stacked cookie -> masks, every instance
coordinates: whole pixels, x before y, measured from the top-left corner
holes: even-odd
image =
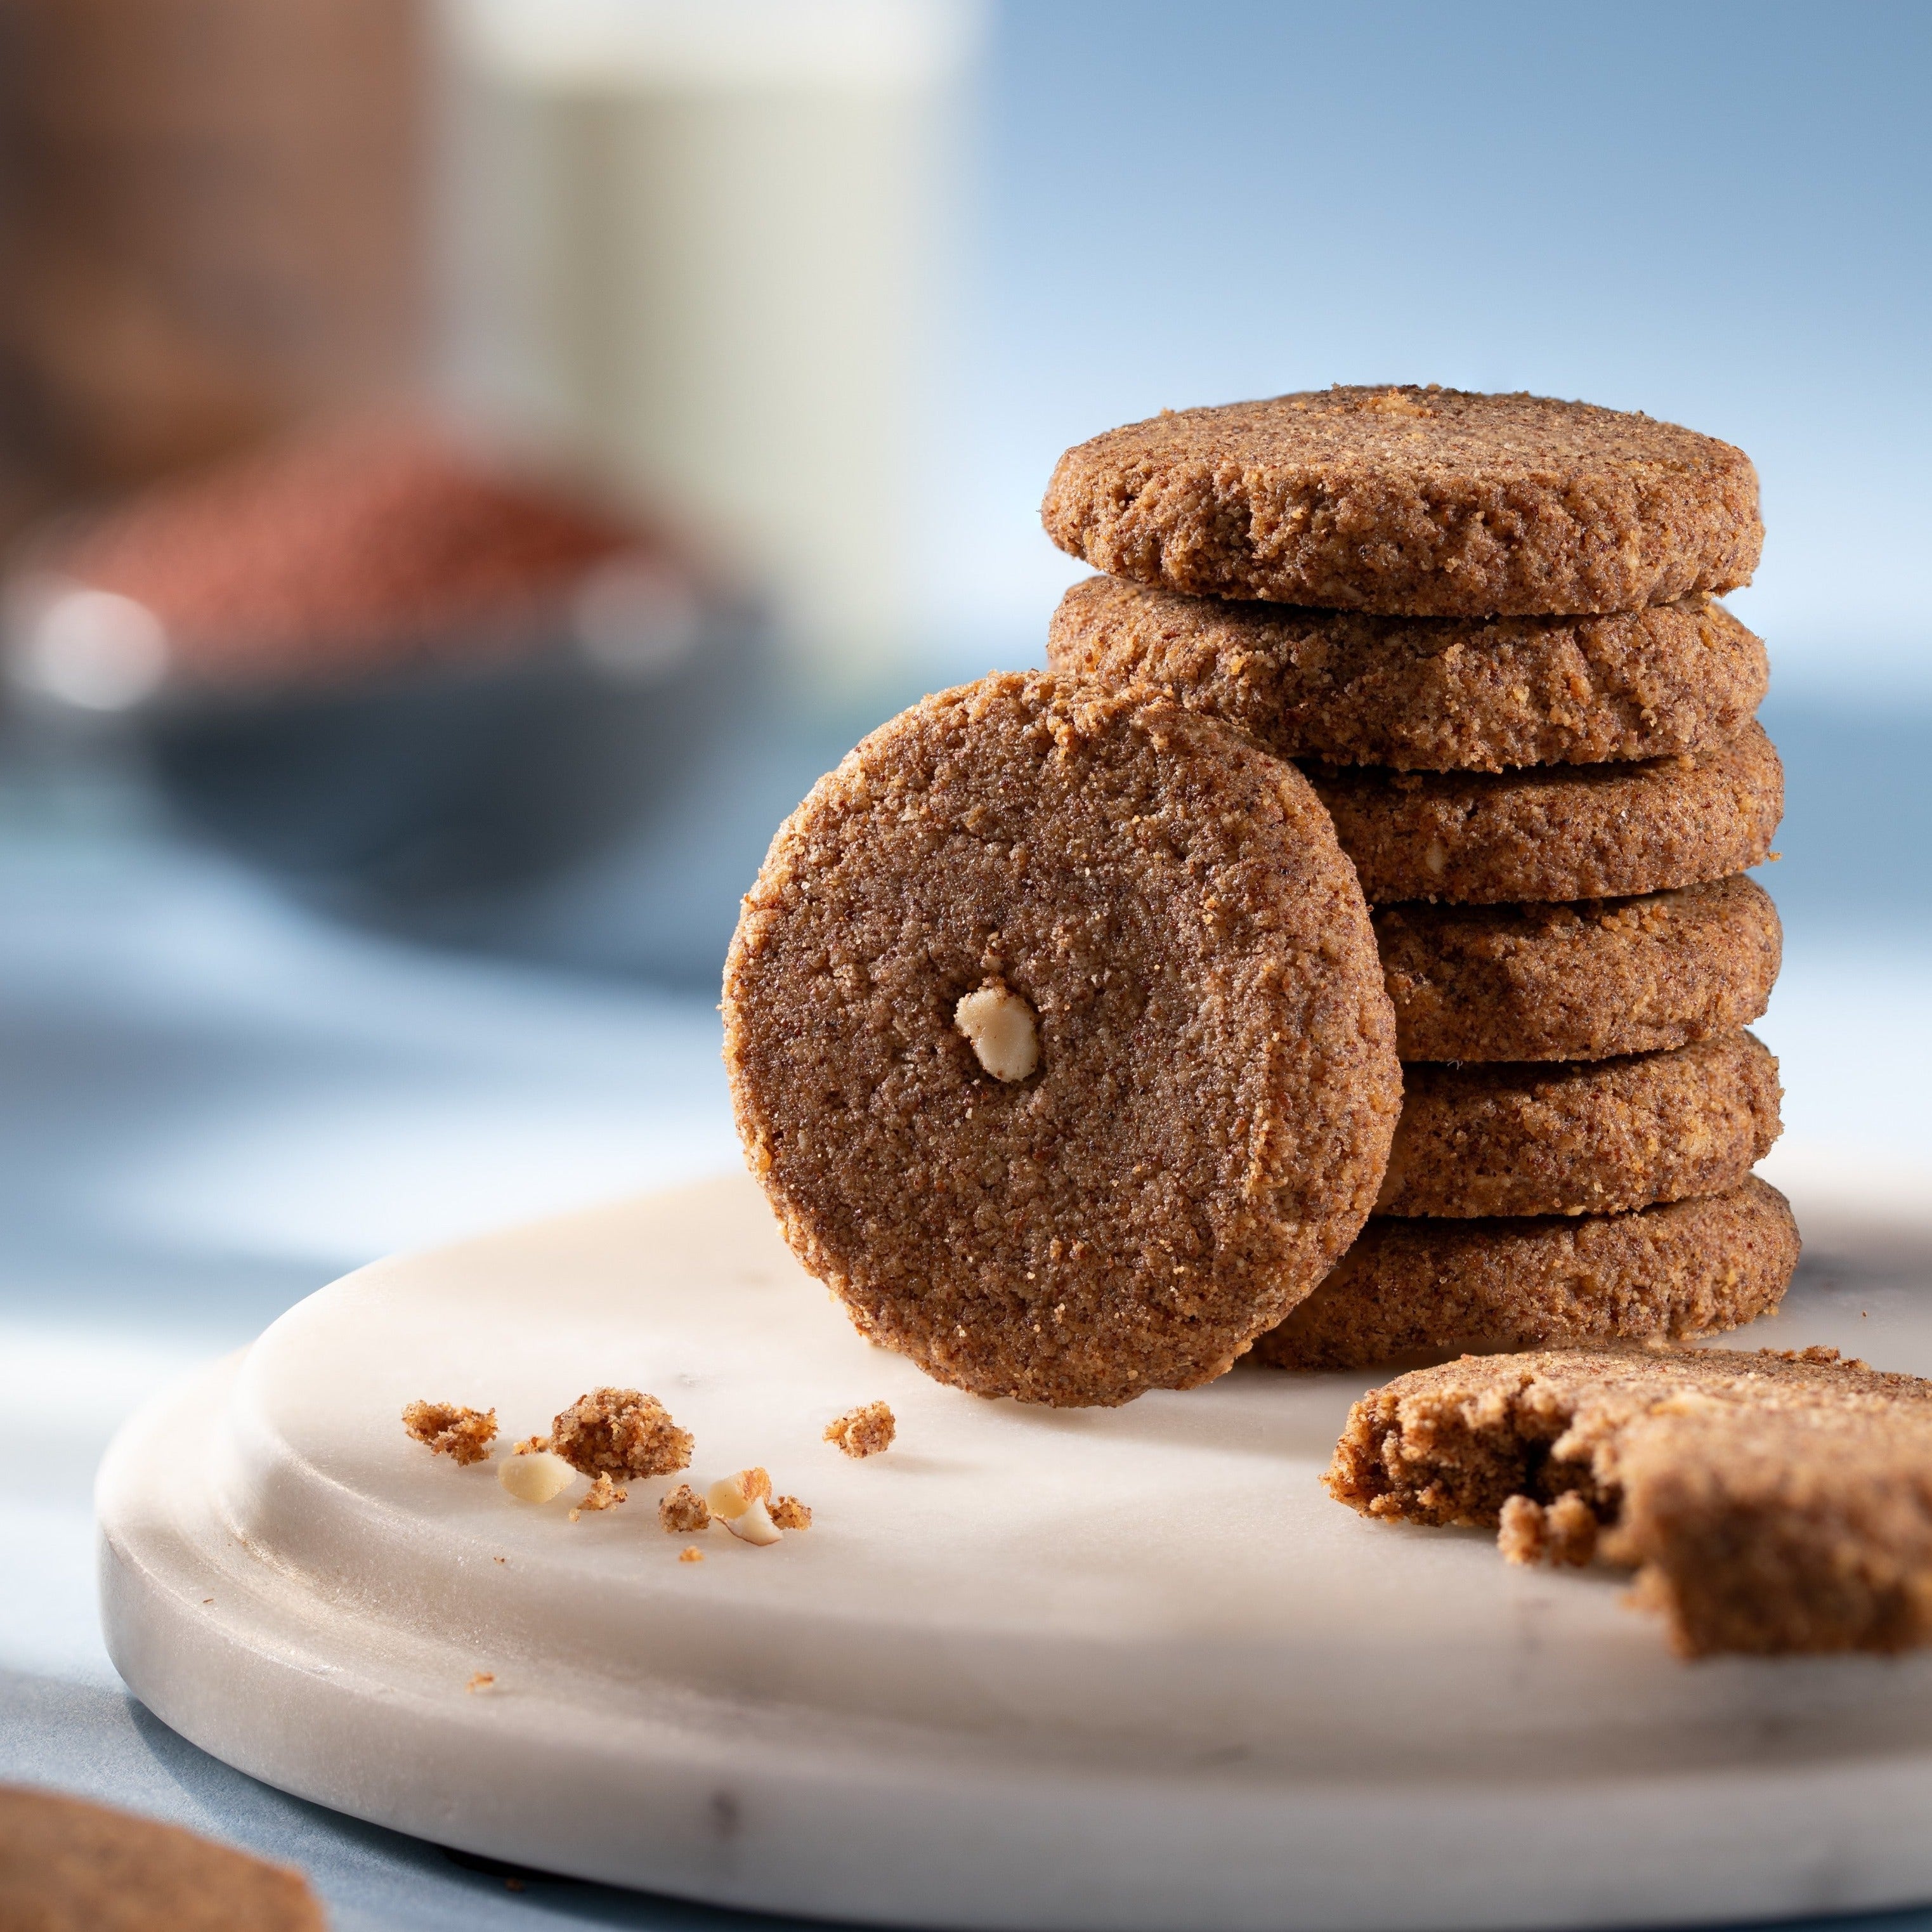
[[[1776,1304],[1796,1262],[1797,1233],[1784,1199],[1750,1172],[1778,1132],[1776,1064],[1744,1027],[1763,1010],[1779,962],[1780,930],[1770,900],[1744,873],[1766,858],[1783,806],[1779,761],[1754,716],[1768,680],[1762,644],[1713,598],[1748,581],[1762,542],[1755,473],[1740,451],[1676,426],[1582,404],[1430,389],[1345,389],[1163,416],[1082,444],[1061,459],[1042,512],[1054,541],[1107,572],[1067,593],[1049,643],[1054,668],[1121,691],[1145,688],[1231,723],[1307,771],[1370,901],[1404,1068],[1404,1108],[1376,1215],[1334,1273],[1258,1345],[1262,1358],[1285,1366],[1352,1366],[1415,1350],[1689,1335],[1745,1322]]]

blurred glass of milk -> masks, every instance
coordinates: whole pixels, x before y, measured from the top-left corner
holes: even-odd
[[[908,562],[910,516],[957,220],[960,110],[981,33],[975,0],[443,0],[449,163],[444,188],[448,384],[459,403],[560,443],[619,488],[676,512],[767,598],[785,648],[814,680],[855,685],[890,672],[916,623]]]

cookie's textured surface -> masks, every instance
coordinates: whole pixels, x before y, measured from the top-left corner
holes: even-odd
[[[1416,1065],[1405,1069],[1403,1108],[1376,1211],[1384,1214],[1458,1217],[1618,1213],[1739,1186],[1778,1136],[1780,1090],[1776,1060],[1752,1035],[1738,1030],[1672,1051],[1596,1061],[1522,1065]]]
[[[1044,527],[1060,548],[1113,574],[1174,591],[1404,615],[1468,616],[1628,610],[1748,584],[1762,542],[1756,473],[1741,450],[1678,426],[1580,403],[1427,388],[1340,388],[1173,412],[1108,432],[1066,452],[1057,466],[1042,508]]]
[[[1365,905],[1319,804],[1298,772],[1223,725],[1148,695],[1117,698],[1048,675],[995,677],[926,700],[873,734],[816,788],[778,834],[746,907],[726,968],[726,1056],[741,1138],[796,1253],[841,1296],[863,1330],[958,1386],[1055,1404],[1108,1403],[1211,1378],[1307,1292],[1356,1232],[1375,1197],[1400,1101],[1392,1023]],[[1013,1082],[988,1076],[954,1022],[962,996],[992,981],[1024,998],[1037,1018],[1038,1069]]]
[[[1280,1368],[1336,1369],[1372,1365],[1421,1349],[1521,1348],[1540,1343],[1684,1337],[1738,1325],[1770,1310],[1780,1299],[1798,1258],[1798,1230],[1784,1196],[1755,1177],[1733,1190],[1618,1215],[1484,1220],[1407,1220],[1378,1215],[1322,1286],[1256,1346],[1260,1358]]]
[[[1769,895],[1742,874],[1706,884],[1622,899],[1476,907],[1414,903],[1383,907],[1373,916],[1388,988],[1396,1011],[1399,1051],[1405,1061],[1519,1061],[1598,1058],[1676,1047],[1756,1020],[1765,1010],[1781,960],[1781,927]]]
[[[1496,770],[1527,765],[1628,760],[1710,749],[1734,736],[1753,716],[1768,685],[1763,644],[1720,604],[1702,598],[1610,616],[1439,620],[1395,618],[1178,596],[1101,576],[1072,586],[1055,614],[1048,636],[1054,667],[1118,688],[1144,682],[1190,707],[1227,718],[1282,755],[1424,770]]]
[[[1404,1376],[1355,1403],[1325,1480],[1332,1495],[1367,1514],[1434,1524],[1496,1525],[1514,1498],[1543,1508],[1580,1500],[1601,1528],[1598,1547],[1611,1561],[1639,1568],[1637,1599],[1666,1613],[1678,1646],[1690,1654],[1900,1648],[1932,1638],[1932,1382],[1838,1359],[1834,1351],[1755,1352],[1578,1348],[1459,1360]]]
[[[178,1828],[52,1792],[17,1787],[0,1787],[0,1925],[10,1932],[327,1932],[323,1913],[300,1874]]]
[[[1714,880],[1762,862],[1783,811],[1783,770],[1767,736],[1753,722],[1736,739],[1709,753],[1629,764],[1538,767],[1507,773],[1400,773],[1323,765],[1309,771],[1370,899],[1376,904],[1420,900],[1477,904],[1574,900],[1648,893]]]

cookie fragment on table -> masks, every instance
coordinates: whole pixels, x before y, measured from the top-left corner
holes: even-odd
[[[1877,1370],[1825,1347],[1796,1351],[1656,1350],[1596,1346],[1462,1360],[1402,1376],[1354,1404],[1324,1482],[1335,1498],[1371,1517],[1500,1528],[1505,1554],[1526,1561],[1593,1545],[1604,1561],[1636,1571],[1635,1601],[1666,1616],[1673,1644],[1685,1655],[1899,1650],[1932,1640],[1932,1381]]]

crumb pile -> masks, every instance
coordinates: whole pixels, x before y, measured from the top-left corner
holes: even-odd
[[[1596,1558],[1636,1571],[1636,1600],[1665,1614],[1676,1647],[1686,1654],[1898,1650],[1932,1640],[1932,1381],[1874,1370],[1833,1350],[1661,1352],[1627,1346],[1584,1347],[1462,1360],[1402,1376],[1355,1403],[1324,1481],[1335,1498],[1373,1517],[1496,1528],[1503,1556],[1514,1562],[1586,1564]]]
[[[1042,512],[1054,541],[1108,572],[1069,591],[1049,640],[1053,665],[1118,690],[1150,687],[1304,764],[1370,899],[1404,1066],[1405,1105],[1375,1216],[1337,1269],[1257,1347],[1282,1367],[1348,1367],[1420,1349],[1686,1336],[1744,1323],[1777,1304],[1796,1262],[1797,1233],[1783,1198],[1750,1173],[1780,1130],[1776,1062],[1743,1028],[1763,1011],[1779,962],[1777,914],[1745,870],[1766,860],[1782,808],[1782,770],[1754,715],[1768,678],[1763,644],[1714,599],[1749,580],[1762,542],[1755,473],[1742,452],[1679,427],[1581,404],[1430,388],[1346,388],[1174,414],[1108,433],[1062,458]]]

